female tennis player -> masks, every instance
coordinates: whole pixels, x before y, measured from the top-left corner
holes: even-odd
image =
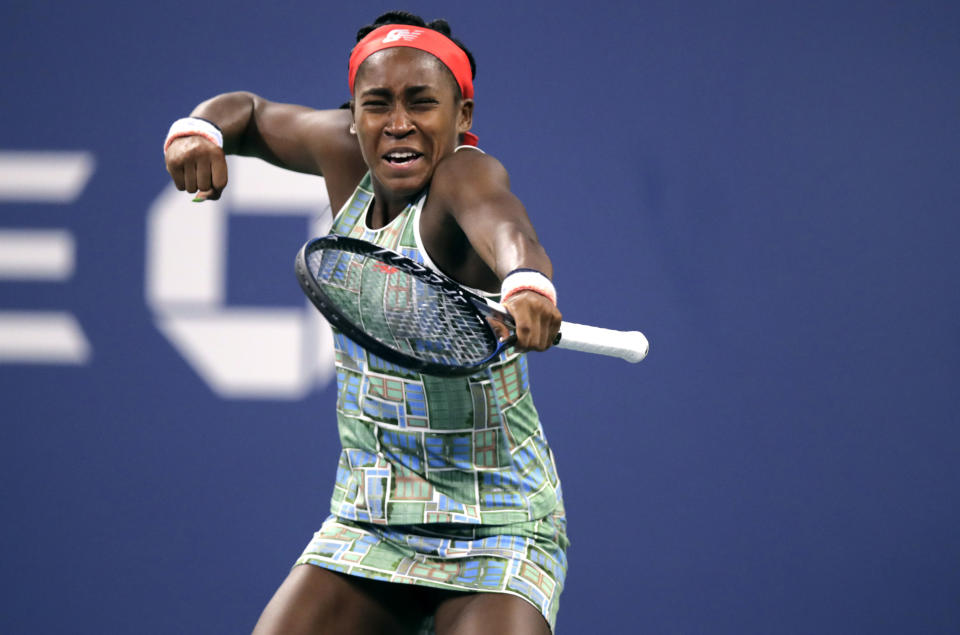
[[[228,93],[206,101],[172,126],[165,145],[166,165],[177,187],[207,199],[217,199],[227,183],[226,153],[255,156],[287,169],[324,176],[335,215],[332,233],[363,239],[396,250],[479,292],[499,297],[516,320],[517,344],[482,371],[468,377],[433,377],[390,364],[335,333],[338,385],[337,418],[342,448],[329,515],[262,613],[254,634],[473,633],[543,634],[553,630],[566,571],[566,521],[554,461],[531,398],[525,351],[548,349],[560,326],[550,262],[520,201],[510,191],[507,172],[497,160],[479,150],[472,134],[474,59],[441,19],[426,25],[419,16],[393,11],[360,30],[349,60],[350,108],[323,110],[271,102],[249,93]]]

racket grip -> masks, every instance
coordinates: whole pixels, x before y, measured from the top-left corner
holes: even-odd
[[[561,322],[559,340],[555,345],[560,348],[621,358],[629,362],[638,362],[645,358],[649,350],[649,343],[644,334],[639,331],[621,331],[566,322]]]

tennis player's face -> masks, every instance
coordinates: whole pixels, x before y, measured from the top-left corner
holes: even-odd
[[[439,161],[454,150],[460,133],[470,130],[473,100],[460,100],[459,90],[451,73],[434,56],[419,50],[406,47],[393,47],[373,54],[363,62],[355,80],[354,118],[362,153],[374,179],[393,197],[410,197],[421,191],[429,182]]]

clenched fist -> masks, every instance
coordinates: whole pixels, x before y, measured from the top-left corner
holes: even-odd
[[[227,167],[225,155],[222,149],[205,137],[198,135],[178,137],[171,141],[165,152],[166,167],[178,190],[197,193],[197,200],[217,200],[227,183]]]

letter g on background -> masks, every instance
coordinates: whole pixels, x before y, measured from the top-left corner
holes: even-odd
[[[171,183],[157,196],[148,213],[145,294],[157,327],[215,393],[225,398],[300,399],[315,387],[326,386],[333,376],[333,347],[331,330],[324,318],[305,300],[302,308],[226,306],[225,301],[228,266],[227,229],[230,215],[305,215],[311,236],[327,234],[333,218],[322,178],[282,170],[259,160],[241,157],[228,157],[230,183],[220,200],[194,204],[189,194],[177,190]]]

